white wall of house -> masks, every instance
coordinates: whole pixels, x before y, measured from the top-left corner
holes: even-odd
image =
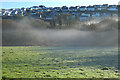
[[[14,13],[17,14],[19,12],[17,11]]]
[[[100,14],[99,12],[94,12],[94,14],[93,12],[91,16],[97,17],[101,15]]]
[[[111,8],[111,7],[106,10],[111,11],[118,11],[118,9],[116,8]]]
[[[87,8],[88,11],[95,11],[95,8]]]
[[[77,9],[76,8],[72,8],[68,10],[72,12],[73,11],[77,11]]]
[[[82,13],[81,16],[85,16],[90,17],[90,14]]]
[[[85,8],[80,8],[80,11],[85,11],[87,9]]]
[[[2,12],[0,12],[0,16],[2,16]]]

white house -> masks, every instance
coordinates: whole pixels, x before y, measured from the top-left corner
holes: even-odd
[[[33,6],[29,8],[33,9],[31,10],[38,10],[39,6]]]
[[[108,8],[108,4],[102,4],[104,5],[100,5],[102,6],[97,9],[99,10],[106,10]]]
[[[93,4],[94,8],[98,8],[102,6],[100,5],[94,5]]]
[[[61,9],[62,12],[68,12],[69,11],[67,6],[63,6]]]
[[[3,11],[2,14],[3,16],[7,16],[9,13],[9,11]]]
[[[93,6],[88,6],[87,9],[89,11],[95,11],[95,7]]]
[[[99,17],[100,15],[100,13],[98,12],[93,12],[91,15],[91,17]]]
[[[113,15],[110,13],[102,13],[101,16],[106,17],[111,17]]]
[[[60,7],[54,7],[54,9],[53,7],[54,11],[60,11]]]
[[[18,12],[19,11],[15,11],[16,16]]]
[[[18,12],[17,15],[23,16],[23,12]]]
[[[55,10],[51,7],[49,7],[45,9],[47,9],[47,11],[51,11]]]
[[[86,11],[86,6],[81,6],[80,9],[80,11]]]
[[[21,11],[25,12],[27,9],[25,8],[21,8]]]
[[[41,5],[40,4],[39,9],[45,9],[47,8],[43,5]]]
[[[118,11],[117,5],[108,5],[110,6],[106,9],[109,11]]]
[[[84,13],[82,13],[81,16],[88,17],[90,17],[90,14]]]
[[[100,7],[106,8],[104,9],[108,8],[109,5],[108,4],[104,4]]]
[[[103,5],[93,5],[96,11],[97,10],[101,10],[105,8],[100,7]]]
[[[43,12],[43,9],[38,9],[38,11],[39,13]]]
[[[32,8],[26,8],[26,10],[30,10]]]
[[[13,16],[13,13],[12,15],[10,11],[8,15],[9,16]]]
[[[74,12],[72,11],[77,11],[79,9],[76,7],[71,7],[70,6],[69,11]]]
[[[108,4],[104,4],[102,5],[98,5],[96,9],[97,10],[101,11],[102,10],[106,10],[108,8]],[[95,5],[94,7],[96,7]]]
[[[16,14],[18,13],[16,12],[18,11],[14,10],[9,14],[12,16]]]
[[[102,7],[99,7],[96,9],[100,11],[103,10],[105,9]]]
[[[2,16],[2,12],[0,12],[0,18]]]

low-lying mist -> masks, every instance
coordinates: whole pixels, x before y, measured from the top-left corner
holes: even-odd
[[[116,18],[107,18],[100,20],[93,20],[81,22],[76,22],[76,24],[69,28],[55,29],[50,29],[46,27],[49,26],[49,23],[45,22],[40,20],[41,21],[36,20],[32,20],[32,23],[30,19],[26,18],[24,18],[24,19],[16,21],[10,20],[3,20],[2,23],[3,30],[2,31],[3,41],[3,45],[6,46],[21,46],[25,45],[44,46],[117,46],[118,44],[118,19]]]

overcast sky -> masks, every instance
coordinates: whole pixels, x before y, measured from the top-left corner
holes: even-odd
[[[85,5],[83,6],[98,4],[118,4],[119,0],[1,0],[0,3],[2,3],[2,6],[0,6],[2,8],[8,9],[11,8],[15,8],[28,7],[40,5],[45,5],[46,7],[50,7],[59,6],[59,7],[67,5],[65,6],[79,6],[77,5],[81,6]]]

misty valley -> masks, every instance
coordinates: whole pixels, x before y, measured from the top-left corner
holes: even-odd
[[[118,42],[118,22],[119,22],[117,17],[111,17],[105,18],[101,20],[96,19],[96,20],[85,21],[81,22],[76,22],[70,26],[64,27],[66,26],[56,26],[52,27],[48,22],[45,22],[41,20],[33,19],[25,17],[26,18],[20,19],[14,19],[16,20],[8,19],[3,19],[2,22],[2,31],[3,35],[2,40],[3,38],[2,45],[5,46],[24,46],[28,45],[39,46],[117,46]]]

